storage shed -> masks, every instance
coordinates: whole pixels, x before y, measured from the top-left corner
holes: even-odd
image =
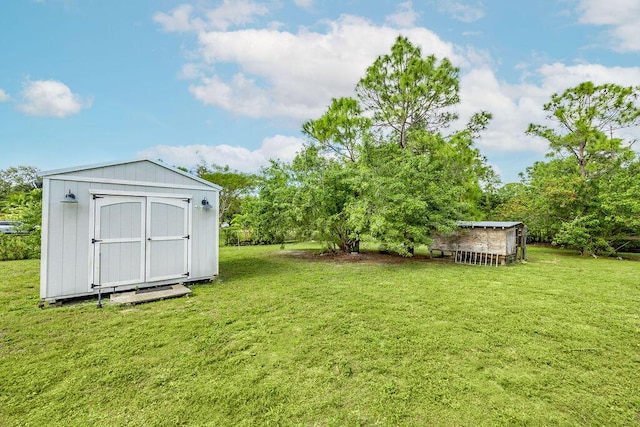
[[[48,171],[42,174],[43,190],[41,273],[41,299],[53,301],[108,292],[210,279],[218,274],[218,204],[219,186],[157,161],[145,159]]]
[[[491,265],[503,265],[512,263],[519,259],[526,260],[526,226],[521,222],[508,222],[486,221],[475,222],[467,221],[457,222],[458,229],[451,235],[446,236],[440,235],[434,236],[430,251],[433,256],[433,251],[440,251],[441,255],[449,255],[454,257],[454,261],[459,263]]]

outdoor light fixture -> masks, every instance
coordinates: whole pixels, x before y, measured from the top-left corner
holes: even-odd
[[[72,193],[70,189],[67,194],[65,196],[63,200],[60,201],[63,203],[78,203],[75,194]]]
[[[212,209],[213,206],[211,205],[207,199],[208,198],[204,198],[201,202],[202,207],[204,210],[208,210]]]

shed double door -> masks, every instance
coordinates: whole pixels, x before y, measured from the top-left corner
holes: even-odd
[[[93,211],[94,218],[92,287],[113,287],[146,283],[189,277],[190,265],[190,241],[189,200],[172,198],[129,196],[96,196]]]

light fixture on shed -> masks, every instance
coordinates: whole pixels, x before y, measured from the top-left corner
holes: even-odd
[[[76,198],[75,194],[72,193],[70,189],[66,195],[65,193],[64,199],[60,201],[63,203],[78,203],[78,201]]]
[[[207,198],[203,198],[201,202],[202,208],[205,210],[209,210],[213,208],[213,207],[209,202]]]

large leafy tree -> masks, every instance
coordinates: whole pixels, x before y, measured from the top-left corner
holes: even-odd
[[[553,124],[552,126],[531,124],[528,129],[529,134],[540,136],[548,141],[552,155],[564,157],[569,156],[577,163],[581,177],[586,179],[591,174],[600,172],[604,165],[629,151],[629,145],[623,143],[622,139],[614,137],[615,133],[621,129],[640,125],[640,106],[638,102],[640,87],[624,87],[613,84],[595,85],[591,82],[584,82],[574,87],[566,90],[561,94],[553,94],[550,102],[544,105],[544,110],[549,113],[547,117]]]
[[[296,207],[293,202],[296,189],[293,183],[291,166],[278,161],[271,161],[270,165],[263,169],[261,175],[256,183],[255,195],[248,197],[243,206],[243,212],[235,217],[233,222],[243,229],[251,230],[251,242],[260,244],[284,243],[286,238],[291,235],[294,230],[294,219]]]
[[[402,149],[410,143],[410,133],[415,130],[435,133],[448,126],[458,115],[450,108],[459,103],[459,69],[454,67],[446,57],[440,61],[433,55],[422,57],[421,49],[410,42],[407,38],[399,36],[391,49],[391,53],[377,58],[357,85],[356,92],[365,110],[372,112],[374,126],[393,138]]]
[[[326,112],[319,118],[315,120],[310,120],[303,124],[302,132],[312,140],[319,149],[319,153],[327,156],[334,157],[341,163],[358,161],[362,145],[369,136],[371,125],[371,119],[363,115],[359,102],[352,98],[344,98],[333,99]]]
[[[36,229],[41,223],[42,201],[42,191],[37,188],[36,182],[39,172],[35,167],[27,166],[18,166],[0,170],[0,219],[15,220],[21,224],[21,231],[29,234],[22,236],[5,236],[0,234],[0,260],[13,259],[36,258],[40,255],[40,234]]]
[[[9,194],[19,192],[27,192],[35,188],[35,183],[37,180],[40,171],[36,168],[31,166],[16,166],[1,170],[0,171],[0,199],[6,198]]]
[[[298,184],[296,202],[298,208],[298,223],[326,243],[331,248],[335,247],[348,252],[359,252],[360,236],[364,230],[361,224],[352,222],[352,212],[362,194],[361,175],[361,156],[370,139],[371,119],[363,115],[359,102],[352,98],[333,99],[327,110],[320,118],[306,122],[303,126],[303,132],[309,139],[309,144],[295,160],[293,166]]]
[[[384,243],[388,248],[404,255],[411,255],[417,245],[428,243],[431,232],[451,230],[456,220],[468,217],[480,195],[482,181],[494,175],[472,142],[490,119],[490,114],[482,112],[473,116],[465,128],[444,134],[458,117],[454,107],[459,103],[459,71],[446,59],[439,60],[432,55],[423,57],[420,48],[413,45],[405,37],[398,37],[389,54],[379,57],[368,69],[356,88],[356,98],[335,98],[321,117],[304,123],[302,131],[308,138],[308,143],[291,165],[274,164],[264,171],[264,178],[259,186],[259,197],[252,201],[245,216],[248,224],[271,237],[275,235],[274,224],[301,235],[321,239],[330,247],[348,251],[358,251],[360,239],[368,237]],[[268,215],[279,220],[270,221]]]
[[[300,234],[323,241],[331,249],[339,249],[346,252],[359,252],[360,235],[363,230],[351,221],[350,215],[354,205],[359,199],[361,195],[361,186],[358,179],[359,173],[358,165],[354,162],[342,162],[338,159],[320,155],[317,146],[312,145],[305,148],[293,162],[293,171],[295,179],[294,218]]]
[[[550,143],[549,162],[539,162],[528,168],[524,183],[527,188],[503,206],[503,213],[507,216],[519,212],[527,222],[533,234],[559,245],[566,245],[577,249],[581,253],[607,253],[615,250],[615,242],[625,235],[640,233],[638,219],[640,205],[631,198],[638,190],[638,157],[630,148],[632,142],[618,136],[619,130],[640,124],[639,89],[608,84],[597,86],[590,82],[584,82],[559,94],[554,94],[549,103],[544,106],[552,125],[531,124],[527,132],[544,138]]]
[[[447,58],[439,60],[433,55],[423,56],[420,48],[404,37],[398,37],[389,54],[381,56],[371,65],[356,87],[356,92],[364,110],[371,116],[376,143],[369,147],[365,165],[372,177],[367,180],[367,209],[358,210],[370,218],[369,227],[371,235],[400,253],[410,255],[418,244],[427,243],[432,232],[451,230],[455,221],[474,214],[474,207],[481,195],[482,182],[494,175],[472,142],[486,126],[491,117],[490,113],[480,112],[472,117],[465,128],[455,131],[447,131],[458,117],[455,107],[459,102],[459,69],[453,66]]]
[[[444,131],[458,118],[454,108],[459,101],[458,71],[446,58],[440,61],[432,55],[423,58],[420,48],[413,45],[405,37],[398,37],[389,54],[379,57],[369,68],[356,87],[357,99],[347,98],[334,99],[323,116],[305,123],[302,131],[310,138],[309,146],[294,162],[298,195],[296,206],[301,207],[302,223],[310,228],[325,240],[345,250],[357,250],[360,236],[369,236],[384,243],[388,248],[405,255],[411,255],[418,244],[428,243],[431,232],[451,229],[455,220],[466,216],[480,193],[480,182],[490,171],[472,141],[491,118],[487,112],[475,115],[464,129],[443,136]]]
[[[231,223],[235,215],[240,214],[242,210],[242,203],[255,187],[257,183],[257,178],[255,175],[232,170],[227,166],[223,167],[215,164],[209,166],[203,163],[197,167],[196,174],[201,178],[216,184],[222,187],[219,199],[219,211],[221,223]]]

